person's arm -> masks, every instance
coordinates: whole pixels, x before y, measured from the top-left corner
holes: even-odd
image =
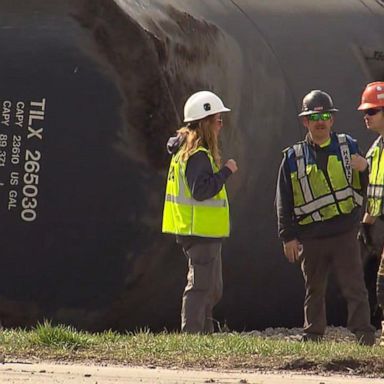
[[[365,157],[363,157],[361,152],[356,143],[357,149],[357,153],[351,155],[351,167],[359,172],[361,188],[361,190],[365,196],[366,192],[369,180],[369,171],[368,162]]]
[[[361,155],[361,151],[357,147],[357,153],[351,156],[351,164],[352,168],[359,171],[362,192],[366,195],[367,188],[369,183],[369,162],[366,158]],[[360,228],[357,237],[360,242],[369,249],[373,246],[372,231],[372,227],[376,219],[377,218],[372,216],[366,212],[360,224]]]
[[[297,238],[296,226],[293,219],[293,212],[294,208],[292,187],[288,165],[286,159],[283,159],[279,169],[276,192],[276,198],[275,200],[277,216],[278,226],[278,234],[280,239],[285,242],[292,240]]]
[[[231,169],[224,165],[218,172],[214,173],[213,172],[211,164],[206,152],[202,151],[198,151],[188,159],[186,170],[186,176],[187,182],[192,194],[193,198],[199,201],[210,199],[219,193],[228,178],[232,173]]]
[[[296,225],[294,221],[293,211],[294,207],[291,179],[286,158],[284,158],[281,164],[279,171],[276,192],[276,198],[275,200],[278,224],[278,231],[279,237],[283,242],[284,254],[290,262],[293,262],[299,258],[300,248],[300,244],[297,238]]]
[[[372,216],[367,213],[365,213],[358,232],[357,238],[369,251],[372,249],[373,245],[372,228],[376,219],[377,218]]]
[[[367,213],[365,213],[363,218],[362,223],[365,223],[371,225],[375,223],[376,219],[376,217],[372,216]]]
[[[366,195],[366,193],[369,181],[369,175],[368,166],[364,171],[360,171],[359,173],[360,177],[361,190],[364,196]]]

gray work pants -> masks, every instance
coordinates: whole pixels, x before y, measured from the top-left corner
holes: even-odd
[[[222,275],[221,252],[221,241],[219,242],[197,242],[193,244],[187,249],[183,248],[185,254],[188,260],[188,267],[187,284],[184,291],[182,300],[181,323],[181,331],[191,333],[212,333],[214,329],[213,319],[212,315],[213,307],[218,303],[222,296],[223,286]]]
[[[306,293],[304,304],[304,333],[314,337],[321,337],[324,333],[326,326],[326,320],[325,297],[327,280],[329,269],[332,268],[336,276],[342,293],[347,302],[348,312],[347,328],[355,334],[357,339],[363,344],[372,344],[374,340],[374,329],[370,322],[370,311],[367,290],[365,286],[361,257],[355,231],[350,231],[344,234],[323,238],[302,240],[303,252],[301,256],[301,268],[304,276]]]

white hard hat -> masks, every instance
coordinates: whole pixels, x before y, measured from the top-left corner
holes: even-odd
[[[212,115],[223,112],[227,112],[231,110],[225,107],[222,101],[218,96],[213,93],[209,91],[199,91],[188,98],[184,106],[184,122],[189,122],[201,119],[206,117]]]

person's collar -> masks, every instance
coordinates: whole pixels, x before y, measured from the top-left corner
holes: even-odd
[[[328,147],[326,146],[330,145],[331,141],[331,137],[329,137],[329,139],[325,142],[323,144],[319,145],[321,148]]]

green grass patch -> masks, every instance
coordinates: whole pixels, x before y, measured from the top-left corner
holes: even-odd
[[[39,323],[36,327],[33,332],[30,333],[31,343],[40,346],[73,350],[86,347],[91,344],[91,338],[89,334],[83,332],[79,332],[74,328],[70,326],[65,326],[63,325],[53,326],[50,322],[46,321],[43,323]]]
[[[326,341],[319,343],[279,340],[269,338],[236,333],[223,333],[211,335],[192,335],[166,332],[155,334],[147,330],[124,334],[108,331],[101,333],[90,333],[79,331],[69,326],[60,325],[54,326],[49,322],[45,322],[30,330],[0,330],[0,353],[4,354],[6,359],[24,359],[59,360],[83,362],[108,363],[138,365],[153,365],[165,367],[177,367],[231,369],[241,368],[254,369],[267,369],[321,372],[327,371],[365,375],[376,377],[384,377],[384,348],[379,346],[367,347],[351,342],[333,342]]]

